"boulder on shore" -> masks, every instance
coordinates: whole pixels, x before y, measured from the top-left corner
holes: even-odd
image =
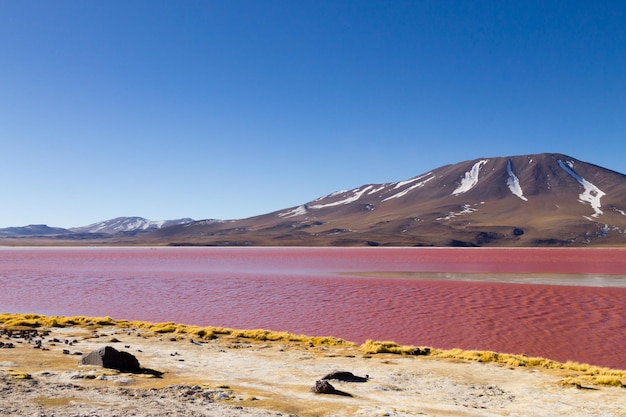
[[[348,382],[367,382],[369,378],[368,374],[365,377],[357,376],[350,372],[344,371],[335,371],[323,377],[322,380],[336,380]]]
[[[311,391],[315,393],[322,394],[334,394],[337,392],[335,388],[326,380],[317,380],[312,388],[311,386]]]
[[[110,346],[104,346],[90,353],[81,359],[80,364],[85,365],[94,365],[106,368],[129,372],[139,372],[141,369],[138,359],[133,355],[127,352],[119,351]]]

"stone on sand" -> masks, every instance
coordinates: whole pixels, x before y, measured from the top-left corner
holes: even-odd
[[[127,352],[119,351],[110,346],[105,346],[93,351],[81,359],[80,363],[83,365],[94,365],[106,368],[129,372],[139,372],[141,368],[138,359],[133,355]]]

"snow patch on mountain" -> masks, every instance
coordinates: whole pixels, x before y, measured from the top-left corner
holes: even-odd
[[[402,197],[409,193],[409,192],[419,188],[423,187],[426,183],[435,178],[434,175],[409,187],[393,195],[382,200],[384,202],[396,198]],[[400,184],[405,185],[423,178],[431,173],[429,173],[411,180],[402,182],[403,183],[398,183],[394,189],[399,188]]]
[[[180,224],[186,224],[191,222],[194,220],[188,218],[173,220],[163,220],[155,221],[139,217],[120,217],[108,220],[82,227],[78,227],[70,229],[72,232],[79,233],[102,233],[113,234],[121,232],[130,232],[154,230],[169,226]]]
[[[460,184],[451,194],[456,196],[460,194],[464,193],[470,190],[477,185],[478,181],[478,177],[480,170],[489,160],[480,160],[474,164],[470,171],[467,171]]]
[[[205,220],[200,220],[187,223],[183,223],[183,227],[206,226],[218,223],[227,223],[228,221],[216,219],[203,219]]]
[[[129,219],[125,218],[120,218],[109,221],[102,222],[91,226],[90,231],[92,233],[97,233],[105,230],[106,229],[111,229],[115,231],[126,231],[145,230],[153,225],[157,228],[162,227],[162,222],[155,222],[141,218],[133,218]]]
[[[336,206],[349,204],[357,200],[365,193],[374,187],[370,185],[360,189],[352,190],[352,194],[344,199],[335,202],[324,204],[319,204],[310,206],[311,209],[319,209]],[[335,195],[337,194],[332,194]]]
[[[288,218],[306,214],[307,212],[305,205],[301,205],[299,206],[294,208],[290,210],[282,212],[277,214],[278,216],[279,217],[283,217]]]
[[[573,161],[564,162],[561,160],[557,160],[560,167],[577,181],[584,187],[584,191],[579,196],[579,201],[583,203],[588,202],[594,210],[594,214],[590,216],[596,218],[603,214],[603,211],[600,209],[601,205],[601,198],[606,194],[596,186],[579,175],[573,169],[574,165]]]
[[[524,201],[529,201],[523,194],[518,177],[513,173],[511,160],[508,160],[507,167],[508,178],[507,179],[507,185],[512,193],[517,196]]]
[[[375,193],[380,191],[386,188],[387,186],[387,184],[384,184],[380,186],[371,190],[366,194],[370,195],[375,194]]]
[[[397,189],[416,181],[418,181],[425,177],[432,174],[429,172],[427,173],[422,175],[408,180],[397,182],[394,188],[395,189]]]
[[[319,197],[312,201],[320,201],[325,199],[334,197],[338,195],[344,194],[350,191],[348,190],[341,190]]]
[[[456,217],[461,216],[466,214],[470,214],[477,211],[477,209],[473,208],[468,204],[464,204],[461,211],[457,212],[451,212],[446,216],[436,218],[436,220],[450,220]]]

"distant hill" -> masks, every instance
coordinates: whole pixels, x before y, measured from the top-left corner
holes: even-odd
[[[187,218],[173,220],[155,221],[150,220],[140,217],[119,217],[114,219],[104,221],[86,226],[72,228],[68,229],[55,227],[50,227],[46,225],[31,225],[20,227],[12,227],[0,229],[0,237],[45,237],[68,238],[100,238],[120,234],[134,234],[151,231],[165,227],[188,223],[195,220]]]
[[[185,224],[195,221],[190,218],[186,218],[171,220],[154,221],[140,217],[120,217],[96,223],[87,226],[77,227],[69,229],[72,233],[98,233],[111,234],[135,232],[145,232],[181,224]]]
[[[67,235],[73,233],[67,229],[54,227],[50,227],[44,224],[40,224],[36,225],[31,225],[16,227],[0,228],[0,237],[31,236],[54,236]]]
[[[146,243],[154,244],[207,245],[228,245],[251,246],[255,245],[340,246],[513,246],[626,245],[626,176],[616,172],[561,154],[537,154],[520,156],[484,158],[444,166],[403,181],[383,184],[367,184],[351,190],[334,192],[301,205],[245,219],[225,221],[199,221],[161,229],[142,236]]]

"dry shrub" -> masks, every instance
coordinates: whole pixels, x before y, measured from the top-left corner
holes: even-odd
[[[153,332],[161,334],[168,333],[182,333],[181,329],[181,325],[171,322],[163,322],[165,323],[148,324],[147,322],[145,327],[149,330]]]
[[[475,361],[483,363],[491,362],[519,367],[536,367],[559,370],[572,371],[578,374],[576,378],[570,376],[561,382],[565,385],[575,385],[580,386],[582,379],[592,384],[621,387],[626,387],[626,371],[607,368],[573,362],[563,363],[540,357],[529,357],[523,354],[519,355],[487,351],[452,349],[446,350],[430,349],[430,357],[445,358]],[[359,349],[366,354],[391,353],[396,354],[411,354],[416,349],[412,346],[405,346],[399,345],[394,342],[379,342],[368,340]]]
[[[160,334],[172,333],[177,334],[185,334],[207,340],[214,339],[221,335],[229,335],[236,337],[265,341],[287,341],[330,346],[354,346],[354,344],[341,339],[327,336],[321,337],[313,337],[285,332],[279,332],[261,329],[243,330],[237,330],[220,327],[203,327],[172,322],[154,323],[140,321],[114,320],[109,317],[87,317],[79,316],[69,317],[45,316],[34,314],[6,314],[0,314],[0,327],[8,328],[31,327],[29,328],[45,327],[92,326],[115,326],[120,328],[143,329]]]
[[[433,349],[433,355],[440,358],[451,358],[469,360],[487,363],[491,362],[504,364],[512,366],[535,367],[540,367],[548,369],[562,369],[562,364],[548,359],[536,357],[529,357],[525,355],[520,355],[501,353],[490,351],[464,350],[460,349],[441,350]]]
[[[32,377],[29,373],[21,371],[15,370],[9,370],[8,373],[11,376],[16,379],[21,379],[25,380],[28,379],[32,379]]]
[[[250,330],[232,330],[230,336],[265,341],[285,341],[302,343],[306,343],[314,345],[339,346],[354,346],[354,344],[338,338],[330,337],[312,337],[303,335],[299,335],[287,332],[279,332],[261,329],[254,329]]]
[[[369,339],[358,348],[364,353],[369,354],[390,353],[395,354],[411,354],[415,350],[415,346],[409,346],[399,345],[392,341],[373,341]]]
[[[567,377],[558,382],[560,383],[559,384],[565,387],[572,387],[581,388],[582,386],[582,382],[577,378],[571,377]]]
[[[357,346],[352,342],[346,341],[346,340],[334,337],[328,336],[322,336],[318,337],[311,337],[310,342],[318,346]]]
[[[109,325],[114,325],[115,321],[109,317],[84,317],[80,316],[70,317],[46,316],[34,314],[11,314],[5,313],[0,315],[0,323],[4,328],[23,327],[64,327],[82,325],[94,325],[98,326]]]
[[[599,375],[595,375],[597,376],[592,377],[592,382],[599,385],[603,385],[621,387],[626,387],[622,380],[626,380],[624,376]]]

